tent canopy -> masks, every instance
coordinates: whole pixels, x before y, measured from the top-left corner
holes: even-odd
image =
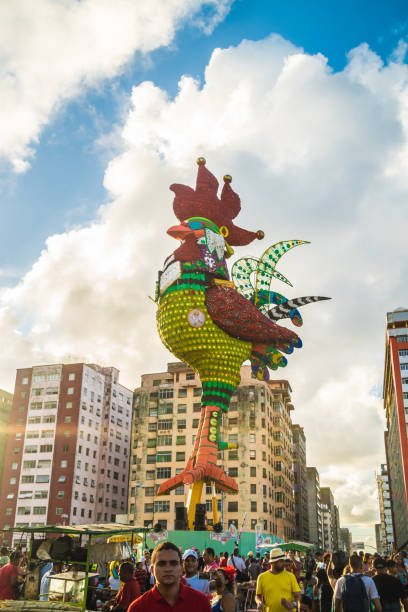
[[[91,524],[66,526],[44,525],[40,527],[29,526],[23,527],[11,527],[2,531],[7,532],[36,533],[65,534],[78,535],[86,535],[96,537],[107,537],[121,534],[146,533],[152,529],[144,527],[136,527],[125,524],[113,523],[103,523],[101,524]]]

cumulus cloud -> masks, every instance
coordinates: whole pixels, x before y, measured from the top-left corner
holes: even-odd
[[[293,388],[294,420],[306,428],[309,464],[319,468],[322,484],[333,486],[344,526],[353,525],[359,534],[364,523],[374,522],[377,512],[374,471],[384,457],[383,437],[384,422],[379,391],[382,381],[385,313],[405,301],[407,272],[405,224],[408,197],[407,168],[407,66],[396,60],[385,65],[365,44],[351,51],[345,71],[334,73],[322,55],[310,56],[275,34],[260,42],[244,41],[236,48],[216,49],[206,69],[203,84],[184,76],[173,100],[151,82],[133,88],[130,111],[122,131],[121,154],[112,159],[105,173],[105,186],[111,197],[92,225],[49,238],[41,256],[16,288],[2,290],[3,317],[0,321],[5,337],[17,340],[11,355],[3,354],[0,385],[9,388],[16,367],[42,360],[83,359],[120,367],[124,384],[137,386],[141,372],[162,370],[172,356],[162,348],[155,330],[155,306],[148,297],[153,294],[156,271],[175,246],[164,230],[174,222],[168,185],[173,182],[195,183],[194,158],[204,153],[210,169],[220,177],[228,171],[233,177],[233,187],[240,193],[243,207],[237,223],[251,230],[264,229],[265,241],[237,250],[236,256],[260,255],[264,247],[284,238],[310,239],[313,244],[295,249],[281,261],[280,270],[294,283],[295,289],[274,285],[287,296],[319,294],[331,296],[334,300],[304,308],[303,349],[291,356],[288,367],[277,375],[289,379]]]
[[[87,88],[99,85],[106,79],[116,76],[137,51],[143,55],[171,43],[178,27],[189,20],[208,34],[228,13],[232,0],[123,0],[92,0],[56,2],[52,0],[37,0],[34,7],[23,0],[0,3],[0,97],[2,101],[2,113],[0,121],[0,155],[11,163],[17,174],[26,171],[43,127],[64,102],[84,92]]]

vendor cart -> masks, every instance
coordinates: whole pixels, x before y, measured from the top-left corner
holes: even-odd
[[[97,539],[118,536],[128,536],[132,550],[134,542],[140,542],[140,533],[146,535],[151,529],[116,523],[103,523],[99,524],[64,526],[46,525],[39,527],[12,527],[2,531],[7,532],[14,532],[30,534],[30,540],[28,560],[28,566],[32,560],[35,538],[35,534],[58,536],[74,536],[80,545],[86,539],[83,548],[84,560],[70,559],[61,559],[51,558],[55,562],[68,563],[78,567],[83,567],[83,571],[70,572],[51,576],[51,580],[49,592],[51,596],[47,602],[33,601],[2,601],[0,609],[28,610],[27,603],[33,605],[32,610],[37,609],[59,610],[76,608],[85,612],[87,599],[89,578],[97,574],[90,573],[91,551],[92,545]]]

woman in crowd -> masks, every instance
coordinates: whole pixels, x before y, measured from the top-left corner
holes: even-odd
[[[232,567],[225,567],[215,570],[212,576],[215,584],[216,593],[212,601],[212,612],[237,612],[235,577],[236,570]]]

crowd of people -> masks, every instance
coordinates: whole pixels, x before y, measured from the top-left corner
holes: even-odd
[[[377,554],[353,553],[347,560],[344,553],[324,554],[320,551],[300,557],[296,552],[274,548],[269,552],[241,556],[237,547],[231,555],[225,552],[217,556],[213,548],[209,547],[202,552],[193,547],[182,552],[173,542],[163,541],[153,550],[145,550],[142,559],[138,562],[133,558],[120,563],[113,561],[107,567],[107,573],[91,582],[89,609],[101,609],[105,612],[157,612],[169,609],[179,612],[238,612],[242,610],[256,610],[264,612],[284,612],[289,609],[303,612],[408,612],[408,557],[404,552],[384,558]],[[17,598],[19,586],[24,580],[26,558],[19,552],[0,549],[0,600]],[[54,564],[41,576],[40,599],[47,599],[50,576],[62,568]],[[101,587],[111,595],[103,601],[96,595]]]

